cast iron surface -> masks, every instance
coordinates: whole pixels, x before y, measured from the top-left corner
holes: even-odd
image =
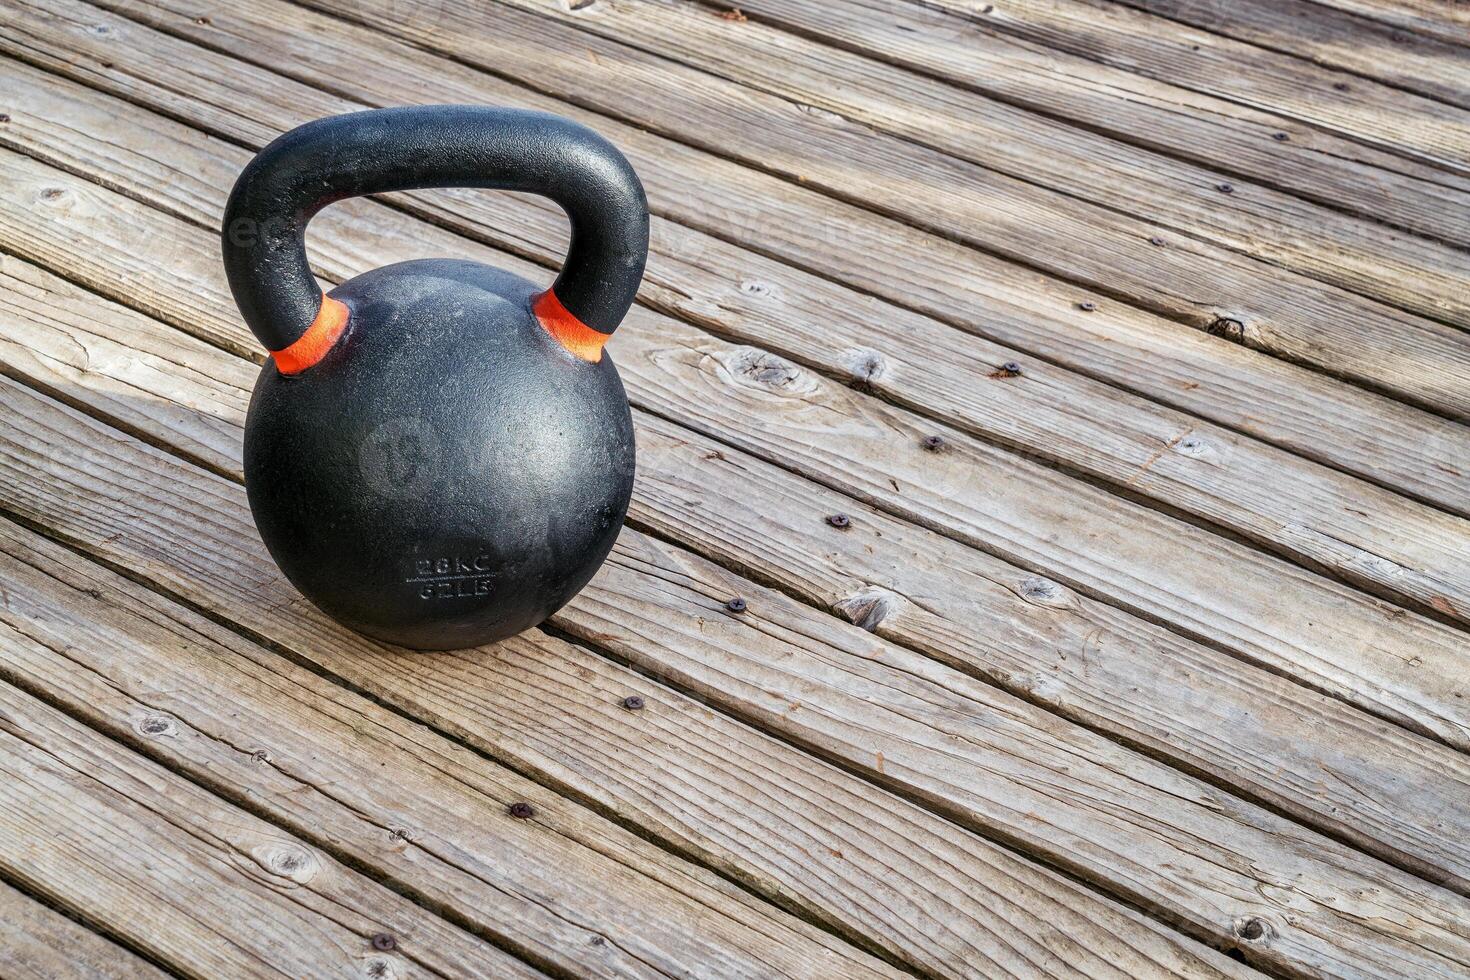
[[[508,636],[539,623],[576,594],[608,555],[626,513],[634,472],[633,428],[624,391],[610,356],[591,364],[563,350],[529,313],[536,286],[500,270],[465,261],[427,260],[380,268],[344,283],[329,294],[350,307],[349,331],[319,364],[299,375],[283,375],[267,364],[257,382],[246,427],[245,462],[249,503],[263,539],[289,580],[329,615],[353,629],[387,641],[420,648],[459,648]]]
[[[379,268],[340,285],[329,294],[349,308],[348,328],[321,361],[289,376],[269,361],[258,378],[246,422],[244,460],[248,497],[260,534],[280,569],[307,598],[342,624],[381,640],[422,649],[462,648],[501,639],[539,623],[576,594],[606,558],[626,514],[634,473],[633,429],[624,390],[610,356],[589,363],[566,350],[540,325],[531,308],[539,287],[506,272],[463,260],[430,259]],[[573,223],[573,247],[555,288],[569,310],[576,296],[593,329],[610,333],[634,298],[646,250],[647,214],[638,180],[615,149],[580,126],[538,114],[456,107],[362,113],[314,123],[267,147],[237,183],[226,220],[225,262],[243,314],[272,350],[292,342],[316,314],[322,299],[305,263],[304,218],[340,196],[445,182],[547,191],[567,206]],[[248,248],[231,242],[230,227],[242,221],[290,233],[259,235]],[[442,160],[463,150],[465,125],[481,127],[472,159]],[[396,120],[412,122],[399,140]],[[449,141],[424,143],[426,131]]]
[[[303,333],[317,315],[321,295],[304,252],[304,233],[310,217],[332,202],[359,195],[430,187],[463,186],[534,192],[553,199],[567,212],[571,226],[571,246],[553,289],[565,308],[594,330],[612,334],[635,298],[647,255],[648,207],[641,184],[622,153],[595,132],[564,118],[533,111],[474,106],[423,106],[365,111],[318,120],[288,132],[271,143],[242,171],[227,203],[223,231],[224,264],[234,297],[247,324],[269,351],[287,347]]]

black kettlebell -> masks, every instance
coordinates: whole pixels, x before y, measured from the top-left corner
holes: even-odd
[[[256,383],[244,432],[244,463],[249,502],[260,534],[279,568],[306,597],[340,623],[378,639],[420,649],[456,649],[494,641],[536,625],[572,598],[606,559],[626,514],[634,473],[634,436],[625,392],[603,345],[633,303],[647,255],[648,221],[644,190],[628,162],[611,144],[584,126],[548,114],[491,107],[429,106],[360,112],[316,121],[278,137],[244,168],[230,196],[224,218],[224,265],[243,319],[271,354]],[[564,266],[550,290],[486,265],[451,259],[409,261],[364,273],[323,295],[308,265],[303,238],[309,218],[331,202],[358,195],[441,186],[497,188],[546,194],[570,216],[571,240]]]

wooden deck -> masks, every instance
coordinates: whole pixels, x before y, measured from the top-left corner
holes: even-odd
[[[0,0],[0,977],[850,977],[1470,977],[1470,117],[1470,13],[1456,0],[743,0],[740,9],[653,0]],[[258,147],[301,121],[363,107],[424,102],[512,103],[588,122],[626,151],[656,212],[646,287],[611,348],[634,405],[640,472],[627,530],[595,582],[542,630],[477,651],[414,656],[336,628],[285,584],[256,537],[241,486],[241,422],[262,353],[237,317],[220,268],[216,228],[233,178]],[[311,256],[327,283],[409,257],[470,256],[546,282],[562,257],[565,219],[546,201],[480,192],[430,192],[339,204],[312,224]]]

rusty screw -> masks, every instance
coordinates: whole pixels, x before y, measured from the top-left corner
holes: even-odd
[[[641,696],[635,695],[629,695],[622,700],[621,704],[626,710],[633,711],[637,711],[643,709],[645,705],[645,701]]]
[[[1084,301],[1077,304],[1079,309],[1085,312],[1090,312],[1096,310],[1096,304],[1091,301]]]
[[[523,802],[517,802],[510,805],[507,810],[508,814],[512,817],[519,819],[528,819],[534,815],[534,809],[529,803]]]
[[[850,518],[845,513],[835,513],[826,517],[826,522],[831,526],[838,529],[847,529],[851,523]]]
[[[926,451],[937,452],[944,448],[945,442],[941,436],[936,435],[932,435],[922,439],[922,446]]]
[[[738,614],[745,612],[748,608],[746,600],[742,597],[737,596],[727,600],[726,607],[730,612]]]
[[[384,951],[393,951],[396,947],[396,940],[392,935],[385,933],[380,933],[374,935],[371,939],[371,945],[375,950]]]

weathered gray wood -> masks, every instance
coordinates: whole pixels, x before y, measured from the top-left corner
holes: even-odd
[[[635,532],[627,532],[594,586],[554,619],[663,677],[904,792],[962,822],[1017,843],[1222,943],[1240,945],[1253,961],[1301,974],[1456,975],[1470,965],[1470,901],[1360,855],[912,653]],[[502,727],[493,659],[470,654],[449,690],[458,717],[449,719],[444,697],[412,684],[417,665],[330,624],[290,593],[253,537],[241,489],[4,381],[3,469],[22,478],[1,483],[4,509],[270,640],[409,712],[427,715],[472,741]],[[751,611],[737,618],[720,608],[733,589],[750,597]]]
[[[954,433],[833,387],[790,363],[727,347],[681,324],[635,311],[620,335],[620,362],[635,401],[883,506],[1073,586],[1228,647],[1292,676],[1460,746],[1467,744],[1469,710],[1463,697],[1465,643],[1457,632],[1383,604]],[[230,305],[208,235],[97,188],[51,172],[12,183],[14,187],[64,186],[77,197],[110,199],[106,206],[81,206],[92,218],[66,232],[93,237],[79,255],[55,237],[76,204],[41,217],[29,206],[5,212],[18,221],[12,247],[42,250],[93,287],[120,297],[106,270],[135,261],[122,242],[133,235],[193,241],[146,275],[146,290],[154,303],[174,303],[169,322],[196,331],[199,305],[212,308],[205,329],[244,348],[252,342],[228,313]],[[541,276],[545,274],[362,201],[337,207],[318,218],[314,255],[334,278],[350,275],[386,261],[428,253],[468,254]],[[940,473],[918,443],[933,432],[944,432],[957,448]],[[810,438],[814,410],[836,422],[818,442]]]
[[[783,229],[796,236],[782,253],[802,264],[836,262],[845,276],[872,276],[907,246],[939,262],[857,281],[861,292],[883,291],[909,305],[929,305],[942,322],[968,330],[978,321],[986,334],[1137,391],[1465,514],[1470,506],[1470,486],[1450,461],[1470,457],[1470,430],[1192,331],[1187,331],[1122,305],[1086,314],[1059,285],[938,239],[632,128],[613,125],[610,135],[633,154],[652,197],[688,220],[710,206],[727,234],[733,207],[750,207],[733,221],[766,249]],[[510,102],[570,113],[607,130],[609,121],[336,20],[271,0],[259,0],[189,26],[228,38],[227,49],[285,69],[302,62],[295,39],[312,38],[310,81],[329,75],[341,86],[357,79],[366,97],[385,104],[426,97],[452,102]],[[116,58],[106,79],[82,69],[80,77],[214,129],[263,143],[273,135],[258,119],[276,119],[283,129],[314,114],[359,108],[269,74],[114,20],[123,42],[99,42],[97,33],[68,30],[75,53],[47,55],[47,66],[63,71]],[[793,323],[825,324],[838,309],[860,324],[873,320],[892,329],[915,321],[912,315],[694,230],[654,219],[653,250],[645,298],[655,306],[737,336],[747,323],[766,324],[779,336]],[[117,166],[148,171],[153,139],[169,141],[170,205],[186,215],[211,214],[224,175],[193,183],[191,175],[233,174],[215,142],[180,126],[158,130],[155,119],[115,104],[103,110],[44,75],[37,81],[12,71],[9,79],[39,111],[0,131],[0,140],[71,167],[73,130],[48,123],[50,118],[87,118],[89,132],[107,131],[112,153],[129,156]],[[547,209],[469,193],[442,207],[437,196],[411,200],[439,220],[463,227],[518,248],[556,251],[564,219]],[[217,107],[241,103],[248,91],[252,112],[223,114]],[[202,61],[212,70],[181,74],[173,66]],[[841,373],[851,372],[850,355],[839,350]],[[974,289],[998,291],[975,306]],[[935,342],[941,352],[956,346],[953,338]],[[180,99],[180,92],[198,92],[194,102]]]
[[[0,370],[34,379],[53,397],[105,413],[119,427],[149,441],[168,443],[192,460],[218,472],[235,472],[248,395],[258,372],[254,364],[239,357],[221,357],[219,349],[177,330],[166,343],[158,343],[155,322],[125,307],[88,301],[89,294],[37,267],[0,252],[0,302],[5,310],[0,335]]]
[[[1470,548],[1470,521],[1442,514],[1208,424],[1061,371],[1028,366],[1025,379],[996,379],[995,370],[1015,356],[1007,349],[973,340],[963,358],[950,353],[957,338],[952,329],[898,309],[879,309],[854,324],[845,339],[853,346],[833,351],[819,280],[790,283],[788,308],[769,310],[763,317],[720,318],[719,326],[834,373],[849,374],[898,403],[912,405],[987,438],[1018,446],[1034,458],[1050,460],[1226,526],[1267,546],[1324,566],[1386,594],[1408,596],[1423,605],[1470,610],[1470,568],[1462,582],[1455,575],[1459,555]],[[112,181],[128,177],[128,191],[163,207],[173,207],[175,186],[167,128],[154,121],[145,143],[156,149],[154,168],[112,168],[113,144],[127,138],[98,139],[89,147],[73,135],[62,165]],[[240,151],[199,176],[201,221],[217,225],[223,205],[223,189],[248,155]],[[354,240],[361,257],[325,268],[336,279],[384,262],[377,234],[349,231],[320,238],[329,253]],[[477,232],[496,221],[494,204],[481,197],[430,206],[438,220],[463,224],[463,216],[475,215]],[[541,222],[527,230],[545,260],[555,262],[564,236],[561,217],[540,209]],[[686,284],[698,309],[707,307],[714,289],[735,293],[721,276]],[[43,154],[57,154],[42,132],[34,138]],[[26,87],[32,101],[46,101],[34,85]],[[407,226],[398,238],[411,242],[418,236]],[[417,242],[402,257],[426,254]],[[142,113],[116,106],[130,121]],[[860,305],[863,298],[849,295],[844,306]]]
[[[371,881],[285,831],[227,803],[6,683],[0,683],[0,865],[7,875],[61,905],[74,909],[153,957],[190,976],[223,977],[499,976],[528,978],[541,975],[495,947],[452,926],[389,889]],[[397,949],[379,950],[370,942],[375,935],[393,935]],[[4,629],[0,642],[9,647],[13,633]]]
[[[167,975],[136,955],[0,881],[0,974],[12,980],[163,980]]]
[[[774,893],[934,976],[1028,976],[1226,975],[1247,972],[1072,884],[897,798],[570,643],[534,632],[488,651],[406,657],[377,648],[354,652],[383,682],[413,693],[400,699],[451,728],[471,727],[479,744],[705,859],[752,886]],[[32,641],[8,652],[6,667],[100,727],[124,732],[172,724],[171,734],[145,737],[145,749],[171,765],[266,802],[273,817],[324,834],[414,889],[471,916],[495,900],[478,876],[495,879],[508,825],[502,787],[477,773],[484,761],[131,583],[26,532],[0,523],[0,562],[24,598],[0,614]],[[758,973],[856,974],[863,960],[851,953],[826,961],[770,926]],[[615,924],[583,923],[588,936],[564,939],[604,956],[576,969],[625,975],[644,969],[626,954],[661,962]],[[629,871],[611,866],[601,882],[609,903],[601,918],[637,921],[650,914],[623,882]],[[686,966],[699,976],[727,976],[741,967],[711,946],[707,960]],[[537,794],[535,823],[564,824],[567,808]],[[711,905],[738,920],[749,913],[717,894]],[[713,928],[708,918],[688,917],[677,925],[699,935]],[[647,698],[640,715],[619,706],[630,691]],[[624,843],[623,861],[634,868],[649,857]],[[269,755],[263,767],[238,745]],[[166,706],[151,694],[169,690]]]
[[[1226,4],[1186,0],[1127,0],[1131,6],[1217,34],[1328,67],[1345,70],[1462,107],[1470,107],[1470,50],[1393,28],[1307,0],[1232,0]]]
[[[950,540],[893,518],[656,417],[637,412],[640,476],[631,514],[637,523],[768,581],[888,637],[1171,761],[1249,794],[1368,851],[1463,892],[1470,886],[1470,762],[1465,756],[1153,625],[1148,624]],[[156,375],[140,436],[192,458],[207,426],[193,424],[193,377]],[[117,404],[90,365],[74,359],[0,365],[44,391],[70,393],[69,402],[112,423]],[[0,276],[46,283],[57,305],[107,325],[130,313],[15,259],[0,256]],[[121,362],[149,362],[161,353],[203,346],[187,335],[132,313],[125,335],[136,347]],[[0,304],[0,334],[17,347],[64,348],[65,331]],[[818,552],[807,547],[814,514],[852,511],[856,529],[826,538]],[[223,378],[244,362],[206,346],[200,367],[214,359]],[[226,442],[233,461],[223,472],[240,480],[238,423]],[[238,417],[249,397],[248,383],[233,387],[228,415]]]
[[[1461,45],[1470,45],[1470,8],[1456,0],[1313,0],[1320,5],[1347,11],[1394,26]]]
[[[1470,244],[1470,220],[1462,206],[1468,182],[1290,119],[1123,70],[988,29],[983,22],[919,4],[880,0],[850,0],[837,6],[813,0],[753,0],[742,5],[742,11],[878,57],[938,75],[947,80],[1050,115],[1059,116],[1120,139],[1235,174],[1332,208],[1380,221],[1456,245]],[[1212,210],[1237,206],[1240,198],[1212,198]]]
[[[687,45],[683,29],[658,30],[682,5],[594,4],[569,13],[555,0],[515,0],[515,6],[454,6],[454,30],[425,25],[432,0],[395,3],[393,19],[402,34],[543,89],[570,92],[619,118],[706,147],[980,248],[1022,261],[1078,284],[1080,289],[1118,297],[1203,329],[1227,319],[1238,323],[1250,342],[1283,357],[1395,391],[1404,389],[1396,375],[1412,375],[1462,396],[1470,393],[1470,336],[1460,330],[1132,217],[881,132],[818,104],[847,87],[816,79],[795,98],[772,95],[671,60],[705,55],[704,44]],[[357,18],[383,16],[382,10],[358,0],[311,0],[310,6]],[[772,88],[783,86],[788,63],[768,81]],[[699,23],[726,24],[708,11]],[[668,58],[641,51],[650,46]],[[1167,247],[1150,244],[1162,235]]]
[[[984,209],[1010,213],[1026,208],[1058,232],[1070,231],[1075,250],[1107,252],[1117,249],[1121,276],[1148,269],[1153,278],[1186,276],[1184,269],[1214,265],[1220,286],[1195,278],[1196,298],[1229,282],[1230,296],[1242,299],[1278,288],[1312,291],[1305,283],[1279,274],[1278,266],[1429,317],[1470,327],[1470,283],[1462,252],[1405,234],[1385,234],[1380,224],[1342,214],[1222,172],[1159,154],[909,71],[887,59],[885,44],[860,55],[756,21],[719,18],[700,5],[628,2],[588,6],[572,19],[576,25],[667,56],[740,85],[749,100],[754,89],[843,117],[851,125],[868,125],[987,168],[968,173],[923,156],[931,183],[955,182],[955,187],[888,188],[887,194],[863,192],[876,206],[927,212],[930,204],[978,185],[992,189]],[[1105,222],[1103,211],[1072,210],[1057,199],[1035,192],[1039,186],[1140,219],[1130,236],[1120,223],[1117,237],[1096,233]],[[899,169],[907,158],[868,136],[859,160],[867,166],[887,158]],[[826,9],[802,23],[813,32],[848,14]],[[506,0],[539,13],[562,9],[559,0]],[[1181,247],[1178,235],[1192,236],[1189,259],[1162,256]],[[826,168],[814,157],[807,176],[818,181]],[[1271,263],[1265,269],[1230,253],[1242,253]],[[1026,182],[1015,187],[994,178],[992,171]],[[736,146],[747,141],[737,126],[727,139]],[[982,210],[956,201],[957,214]],[[1207,241],[1230,251],[1215,253],[1199,245]],[[1148,245],[1149,236],[1161,236],[1167,247]],[[855,191],[827,178],[836,193]],[[1122,243],[1145,246],[1132,256]]]
[[[927,5],[962,12],[997,30],[1178,85],[1283,115],[1460,174],[1470,173],[1470,155],[1466,151],[1470,112],[1349,73],[1231,39],[1127,6],[1098,0],[1037,0],[996,4],[974,0],[919,0]]]

